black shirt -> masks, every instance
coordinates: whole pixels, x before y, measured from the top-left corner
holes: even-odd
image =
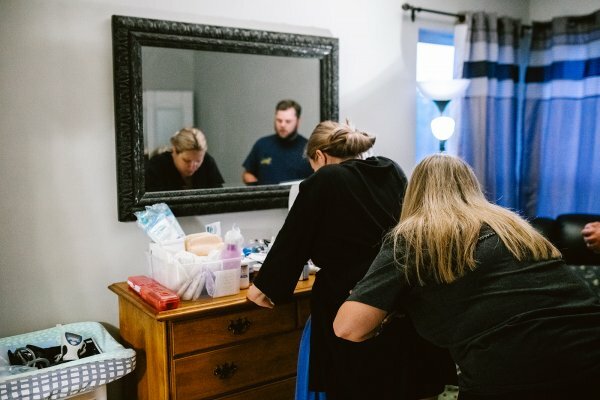
[[[224,182],[216,163],[213,157],[206,153],[202,163],[198,169],[192,176],[192,187],[186,187],[183,179],[177,169],[174,163],[171,152],[164,152],[153,157],[149,160],[146,166],[146,191],[165,191],[191,189],[210,188],[220,188]]]
[[[475,252],[477,268],[449,284],[410,285],[406,280],[403,268],[395,263],[391,242],[385,243],[366,276],[354,289],[348,300],[362,302],[386,311],[399,310],[408,313],[420,335],[438,346],[449,349],[461,372],[459,379],[461,391],[482,394],[498,394],[528,390],[565,387],[600,377],[600,301],[590,288],[559,259],[534,262],[516,260],[495,233],[488,228],[483,228]]]

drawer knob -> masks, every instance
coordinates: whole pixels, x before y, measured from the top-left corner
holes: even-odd
[[[251,324],[251,323],[252,322],[245,317],[243,318],[239,318],[235,320],[230,320],[230,323],[227,329],[235,335],[238,335],[243,334],[247,331]]]
[[[221,364],[216,366],[214,370],[214,375],[218,377],[220,379],[227,379],[231,377],[237,371],[237,367],[233,362],[229,363],[225,362],[227,363]]]

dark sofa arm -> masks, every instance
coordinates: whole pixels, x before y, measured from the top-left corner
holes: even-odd
[[[573,265],[600,265],[600,254],[595,253],[588,249],[582,237],[581,231],[587,223],[595,221],[600,221],[600,215],[588,214],[564,214],[558,216],[556,220],[558,235],[558,247],[567,263]]]
[[[552,218],[546,217],[536,217],[529,221],[532,226],[547,239],[551,242],[556,246],[558,242],[558,226],[556,220]]]
[[[594,253],[586,247],[581,231],[587,223],[595,221],[600,221],[600,215],[588,214],[562,214],[555,219],[544,217],[537,217],[530,221],[531,225],[554,244],[561,252],[565,261],[577,275],[579,275],[600,297],[600,254]]]
[[[587,223],[595,221],[600,221],[600,215],[592,214],[562,214],[555,219],[544,217],[536,217],[530,221],[531,225],[553,243],[562,253],[566,263],[570,265],[600,265],[600,254],[594,253],[586,247],[581,231]]]

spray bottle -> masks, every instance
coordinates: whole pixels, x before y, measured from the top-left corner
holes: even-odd
[[[243,238],[239,229],[236,225],[233,225],[232,229],[226,232],[224,239],[224,248],[221,253],[221,259],[223,263],[223,269],[231,269],[240,268],[241,264],[241,246],[243,242]]]

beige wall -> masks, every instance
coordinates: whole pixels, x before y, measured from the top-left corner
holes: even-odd
[[[556,16],[571,15],[583,15],[591,13],[600,9],[600,3],[596,0],[578,0],[574,1],[554,0],[529,0],[530,8],[530,15],[532,20],[537,21],[546,21],[551,19]]]
[[[414,51],[417,28],[428,24],[451,26],[451,19],[423,15],[413,24],[405,15],[398,0],[310,0],[304,1],[276,0],[176,0],[162,1],[132,0],[0,0],[0,186],[1,190],[0,225],[0,337],[46,328],[59,323],[92,320],[118,327],[117,299],[105,288],[112,282],[125,280],[127,276],[146,273],[144,252],[149,241],[135,223],[117,222],[110,16],[115,14],[339,37],[340,42],[340,118],[350,117],[357,126],[379,136],[375,151],[393,158],[409,173],[414,165]],[[453,12],[484,9],[529,20],[529,13],[546,17],[550,14],[577,10],[577,2],[505,0],[419,0],[417,5]],[[237,222],[247,237],[269,237],[278,231],[286,214],[284,210],[180,218],[187,233],[200,231],[205,223],[221,220],[225,227]],[[592,1],[581,1],[582,10],[589,13]]]

